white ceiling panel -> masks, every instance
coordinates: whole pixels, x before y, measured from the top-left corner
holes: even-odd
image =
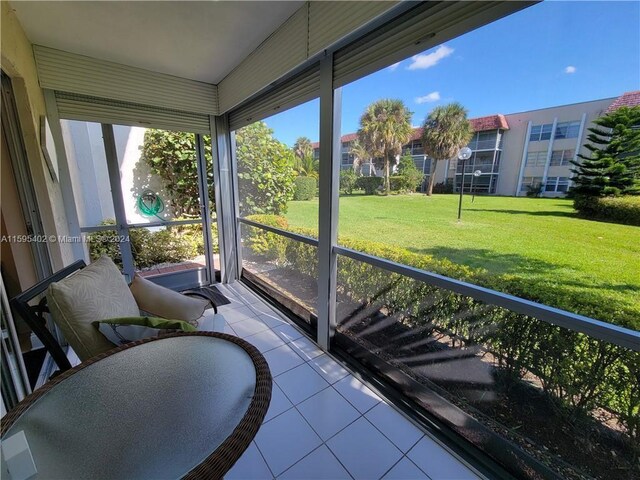
[[[42,1],[12,1],[12,5],[29,39],[33,43],[92,57],[195,80],[216,84],[305,3],[301,1]]]

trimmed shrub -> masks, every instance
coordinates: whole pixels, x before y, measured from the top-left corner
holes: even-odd
[[[351,195],[356,187],[357,179],[358,181],[358,176],[351,170],[344,170],[340,172],[340,190],[347,195]]]
[[[311,200],[316,197],[316,193],[317,183],[316,178],[312,177],[304,176],[299,176],[294,179],[295,186],[293,200]]]
[[[433,193],[436,194],[452,194],[453,192],[453,183],[449,181],[448,180],[446,184],[442,182],[435,184],[433,188]]]
[[[267,260],[274,261],[279,264],[283,262],[288,241],[286,237],[257,228],[249,226],[242,226],[243,231],[249,234],[243,234],[244,246],[248,248],[255,254]],[[247,215],[246,219],[265,225],[285,230],[289,229],[287,219],[281,216],[268,214]]]
[[[540,183],[534,183],[536,184],[528,185],[526,188],[526,196],[532,198],[539,198],[542,193],[544,189],[544,185]]]
[[[356,184],[357,188],[364,190],[366,195],[373,195],[377,193],[378,189],[382,186],[383,178],[375,176],[368,177],[358,177]]]
[[[599,197],[576,195],[574,199],[574,207],[583,217],[594,219],[630,225],[640,226],[640,196],[604,197]]]
[[[390,184],[391,190],[401,193],[411,193],[415,192],[418,187],[421,183],[423,179],[423,175],[417,170],[414,172],[410,172],[406,174],[402,175],[396,175],[390,177]]]
[[[204,239],[202,233],[202,227],[198,225],[182,225],[178,226],[170,226],[160,230],[153,231],[143,227],[130,229],[129,236],[134,262],[137,268],[145,268],[164,263],[179,263],[193,258],[204,253]],[[122,267],[122,259],[119,244],[111,240],[117,235],[115,230],[97,232],[87,236],[89,244],[89,252],[91,260],[95,260],[102,255],[106,255],[113,259],[116,264]],[[218,251],[217,227],[213,225],[212,230],[212,236],[214,253]],[[102,224],[107,225],[116,223],[112,220],[107,220]]]

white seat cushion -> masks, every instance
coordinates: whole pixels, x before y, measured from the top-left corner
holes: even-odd
[[[207,309],[200,318],[197,319],[198,324],[197,327],[198,331],[208,331],[224,333],[225,317],[221,314],[215,314],[213,309]]]

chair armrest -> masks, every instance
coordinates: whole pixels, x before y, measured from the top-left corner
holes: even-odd
[[[191,291],[182,292],[183,295],[198,297],[202,298],[208,301],[211,305],[215,313],[217,314],[218,312],[217,306],[215,304],[210,298],[203,294],[198,292]]]

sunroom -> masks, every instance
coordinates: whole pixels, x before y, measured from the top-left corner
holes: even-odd
[[[491,182],[464,165],[464,155],[432,161],[434,183],[459,178],[455,194],[403,192],[346,193],[341,136],[357,130],[363,102],[401,96],[417,82],[395,74],[420,71],[429,94],[414,98],[417,113],[454,98],[434,85],[458,82],[477,98],[501,82],[474,76],[492,58],[486,47],[515,42],[546,15],[559,15],[536,42],[550,46],[562,20],[593,16],[582,6],[503,1],[457,2],[318,1],[184,2],[2,2],[2,414],[12,422],[32,392],[54,392],[76,375],[57,380],[59,364],[8,301],[81,259],[88,264],[108,255],[128,284],[138,277],[176,292],[197,291],[216,302],[221,321],[214,329],[253,345],[270,370],[270,399],[256,429],[224,472],[197,467],[216,447],[206,448],[206,425],[195,413],[216,408],[212,400],[165,386],[168,400],[194,409],[185,443],[177,446],[179,433],[148,428],[161,438],[154,453],[117,454],[131,445],[118,433],[111,445],[87,446],[74,474],[84,478],[156,477],[305,478],[640,478],[640,334],[638,330],[638,227],[621,225],[627,257],[610,261],[607,281],[587,281],[589,274],[545,258],[531,260],[508,249],[513,241],[537,252],[553,227],[539,229],[532,239],[501,225],[549,213],[513,210],[494,231],[480,214],[501,215],[484,195],[524,167],[533,121],[508,126],[513,139],[522,128],[518,157],[509,158],[499,135],[491,140],[491,153],[478,153],[477,165],[490,162]],[[42,440],[26,434],[25,444],[15,448],[17,429],[10,430],[11,448],[3,446],[3,474],[16,478],[55,478],[45,467],[74,457],[54,440],[65,423],[52,422]],[[570,112],[550,124],[573,124],[578,140],[562,138],[560,146],[575,160],[593,117]],[[608,242],[607,224],[575,219],[574,227]],[[47,321],[72,366],[84,364],[54,323]],[[567,241],[577,257],[605,254],[602,246],[587,251],[576,234]],[[80,449],[93,434],[90,424],[70,428]],[[392,187],[402,172],[402,150],[389,158]],[[434,67],[442,61],[458,62],[460,70],[441,77]],[[539,153],[547,171],[556,151],[549,141]],[[566,61],[548,53],[530,59],[537,66]],[[490,251],[482,239],[495,234],[506,251]],[[445,231],[433,230],[429,219],[448,214],[451,205]],[[87,402],[103,394],[99,381],[82,393]],[[194,367],[191,382],[204,383],[205,361]],[[101,447],[109,452],[110,466],[94,458]],[[413,244],[412,235],[429,237],[434,245]],[[583,100],[612,96],[594,88]],[[631,80],[615,87],[632,90],[640,79]],[[72,418],[79,401],[61,409]],[[568,37],[586,29],[570,23]],[[626,49],[617,36],[606,45]],[[501,114],[499,105],[477,115]],[[632,73],[637,50],[627,53]],[[152,436],[136,429],[135,442]],[[378,186],[384,178],[359,176]],[[12,448],[29,453],[17,460]],[[477,131],[461,147],[482,137]]]

